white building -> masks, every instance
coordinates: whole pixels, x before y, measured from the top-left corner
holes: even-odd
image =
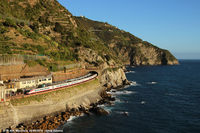
[[[27,78],[22,78],[18,80],[20,81],[17,81],[18,85],[17,85],[19,89],[29,88],[33,87],[37,87],[39,85],[48,84],[52,84],[52,75],[47,75],[49,76],[42,76]]]

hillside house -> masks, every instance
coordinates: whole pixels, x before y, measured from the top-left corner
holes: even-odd
[[[9,95],[10,94],[17,91],[18,88],[17,87],[15,82],[6,82],[8,83],[4,83],[5,87],[5,93]]]
[[[36,87],[40,85],[47,84],[52,84],[52,75],[49,75],[45,76],[40,76],[25,78],[20,78],[17,82],[16,80],[17,88],[22,89],[34,87]]]

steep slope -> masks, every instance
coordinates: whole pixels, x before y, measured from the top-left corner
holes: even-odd
[[[174,56],[169,53],[168,51],[160,49],[147,42],[143,42],[142,40],[127,32],[120,30],[115,27],[105,23],[90,20],[85,18],[75,17],[66,9],[55,0],[0,0],[0,54],[35,55],[42,55],[47,56],[49,60],[35,61],[38,63],[47,67],[57,66],[62,61],[63,65],[70,62],[83,62],[87,65],[91,66],[102,66],[102,68],[109,66],[120,66],[124,64],[139,65],[177,64],[178,63]],[[91,51],[99,58],[93,58],[94,54],[91,54],[86,51]]]
[[[85,59],[81,60],[78,54],[81,48],[88,48],[93,50],[100,56],[105,59],[106,53],[110,54],[109,49],[99,40],[95,38],[97,37],[81,27],[78,27],[76,22],[74,18],[70,12],[62,6],[55,0],[1,0],[0,3],[0,54],[8,54],[13,55],[17,54],[24,55],[41,55],[47,56],[50,60],[44,60],[40,61],[36,60],[36,63],[50,67],[55,67],[52,69],[56,70],[57,66],[61,63],[65,65],[69,63],[76,63],[81,61],[86,62]],[[100,63],[93,63],[98,65]]]
[[[169,65],[178,64],[178,62],[176,58],[168,51],[157,47],[148,42],[144,41],[141,39],[129,33],[119,29],[118,28],[107,23],[104,23],[90,20],[84,17],[76,17],[76,18],[78,24],[94,34],[107,46],[114,51],[116,57],[117,56],[123,63],[127,64],[136,65]]]

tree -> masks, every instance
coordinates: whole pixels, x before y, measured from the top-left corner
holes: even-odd
[[[39,24],[36,22],[34,22],[31,26],[30,24],[30,28],[36,33],[40,32],[39,31]]]
[[[66,73],[66,67],[64,67],[64,73]]]
[[[64,31],[64,30],[60,23],[56,22],[55,25],[54,31],[61,33],[65,32]]]
[[[7,18],[3,24],[5,25],[3,26],[14,27],[16,28],[16,23],[11,19]]]

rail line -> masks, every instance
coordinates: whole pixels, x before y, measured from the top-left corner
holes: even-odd
[[[13,96],[9,98],[8,97],[6,101],[9,101],[14,99],[18,99],[30,97],[32,96],[45,94],[47,93],[56,91],[61,90],[72,87],[76,86],[81,84],[95,79],[98,75],[98,73],[97,73],[95,74],[94,74],[89,77],[92,77],[87,79],[88,80],[84,80],[80,82],[74,83],[70,85],[64,86],[60,86],[60,87],[47,90],[38,92],[36,92],[32,94],[25,95]],[[83,77],[83,78],[80,77],[78,78],[73,79],[66,80],[65,81],[61,83],[62,84],[66,82],[70,83],[68,82],[71,80],[72,80],[73,83],[73,80],[76,81],[83,79],[84,77],[85,77],[87,78],[86,74],[85,76],[81,76]],[[60,85],[60,84],[56,84],[59,85]],[[33,90],[35,90],[34,88]]]

